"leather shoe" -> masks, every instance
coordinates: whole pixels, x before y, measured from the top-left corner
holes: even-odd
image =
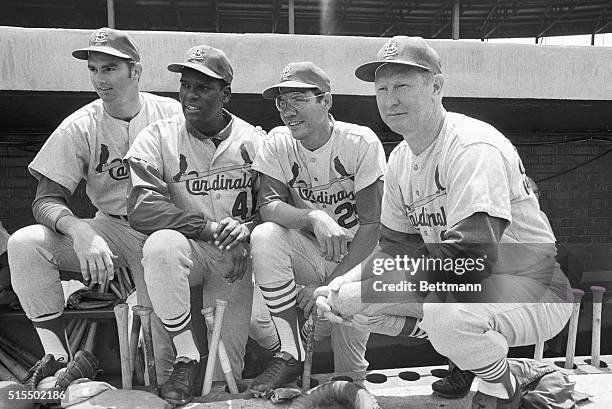
[[[161,388],[161,397],[165,400],[174,405],[183,405],[189,403],[193,397],[193,388],[195,379],[198,372],[199,362],[192,360],[180,360],[174,364],[173,371],[169,379]]]
[[[265,394],[270,390],[275,389],[295,380],[302,373],[303,367],[303,362],[299,362],[290,354],[285,352],[276,353],[262,374],[256,377],[251,384],[250,389],[254,394],[259,395]]]

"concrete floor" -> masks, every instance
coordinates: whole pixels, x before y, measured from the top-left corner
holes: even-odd
[[[433,373],[447,368],[443,366],[426,367],[370,371],[369,375],[374,373],[384,375],[387,379],[381,383],[375,383],[364,380],[359,382],[376,397],[381,408],[388,409],[402,408],[421,409],[461,409],[470,407],[471,398],[477,387],[476,381],[472,386],[472,392],[462,399],[452,400],[441,398],[432,394],[431,383],[438,379]],[[609,367],[598,369],[583,362],[589,357],[577,357],[575,361],[578,368],[574,370],[560,369],[569,375],[571,381],[575,382],[575,391],[588,398],[578,403],[579,408],[594,409],[608,409],[612,407],[612,355],[602,356],[602,362],[606,362]],[[204,398],[204,402],[193,402],[182,407],[192,409],[215,409],[288,408],[290,404],[274,404],[267,400],[251,398],[247,392],[237,395],[230,395],[223,390],[224,385],[215,385],[210,395]],[[330,380],[331,374],[313,376],[322,383]],[[544,360],[551,363],[562,361],[564,358],[552,358]],[[419,380],[407,381],[402,378],[414,379],[418,376]],[[343,406],[329,406],[329,408],[343,408]]]

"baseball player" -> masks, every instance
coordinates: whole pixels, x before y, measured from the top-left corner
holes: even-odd
[[[288,63],[281,75],[281,82],[263,91],[264,98],[273,99],[285,125],[271,130],[253,163],[253,168],[261,173],[261,187],[258,198],[262,219],[267,222],[256,227],[251,238],[254,275],[277,330],[280,343],[280,352],[276,354],[264,372],[253,381],[250,389],[259,394],[291,381],[301,372],[305,355],[298,323],[296,305],[303,309],[306,317],[314,310],[313,289],[343,274],[358,263],[374,248],[379,236],[379,220],[385,158],[381,142],[369,128],[335,120],[329,113],[332,103],[329,78],[323,70],[310,62]],[[348,327],[331,326],[331,338],[336,372],[363,374],[368,364],[364,356],[369,333]]]
[[[446,112],[441,102],[444,79],[438,54],[421,38],[398,36],[389,40],[378,53],[376,60],[362,65],[354,72],[359,79],[375,83],[377,103],[381,117],[388,126],[405,138],[391,153],[386,173],[381,220],[381,248],[357,268],[316,292],[318,310],[337,322],[373,330],[393,328],[400,333],[410,333],[420,326],[438,352],[448,357],[462,370],[470,370],[480,378],[479,389],[472,401],[472,408],[519,408],[521,394],[505,359],[509,346],[527,345],[551,338],[563,328],[572,312],[567,298],[569,284],[554,259],[554,236],[540,216],[537,200],[527,182],[521,159],[510,141],[490,125],[460,114]],[[404,314],[378,314],[376,310],[390,309],[384,302],[407,306]],[[401,285],[402,291],[379,291],[382,283]],[[423,263],[404,267],[394,261],[404,257]]]
[[[130,228],[127,219],[126,199],[128,188],[128,171],[121,160],[140,130],[154,121],[181,112],[177,101],[139,91],[139,81],[142,71],[138,46],[130,36],[123,32],[103,27],[90,36],[88,47],[73,51],[74,58],[87,61],[93,87],[100,98],[74,112],[62,122],[49,138],[29,166],[29,170],[38,180],[36,197],[33,203],[34,218],[39,224],[26,227],[13,234],[8,243],[9,261],[12,277],[12,285],[28,317],[33,323],[46,355],[31,369],[27,384],[33,388],[43,378],[53,374],[68,362],[70,352],[67,348],[63,317],[64,299],[58,270],[80,271],[86,281],[103,284],[113,278],[114,267],[129,266],[135,280],[140,304],[149,305],[140,262],[144,235]],[[87,195],[98,211],[93,219],[81,219],[72,214],[67,205],[70,197],[81,180],[85,180]],[[158,372],[163,380],[164,367],[171,366],[172,349],[161,325],[154,325],[156,340],[155,356],[158,360]],[[164,365],[164,356],[168,363]]]
[[[171,377],[161,390],[161,397],[174,404],[184,404],[192,400],[192,388],[199,366],[200,356],[192,331],[190,311],[190,287],[203,283],[203,306],[214,306],[216,298],[228,300],[221,336],[227,350],[234,376],[240,379],[250,320],[253,287],[251,276],[249,239],[255,213],[254,194],[258,181],[251,165],[263,136],[254,127],[222,108],[230,100],[233,69],[223,51],[204,45],[189,48],[184,63],[169,64],[168,69],[181,74],[179,95],[183,113],[172,118],[158,121],[141,132],[126,156],[131,172],[132,187],[128,201],[128,215],[131,226],[149,235],[143,249],[143,261],[145,279],[154,309],[172,338],[176,351],[176,359]],[[214,380],[224,380],[222,369],[217,364]]]

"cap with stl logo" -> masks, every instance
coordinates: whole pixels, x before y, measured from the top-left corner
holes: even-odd
[[[95,31],[89,38],[89,46],[85,48],[75,50],[71,53],[76,59],[87,60],[90,52],[99,52],[115,56],[121,58],[130,59],[136,62],[140,62],[139,52],[139,48],[135,41],[126,33],[119,30],[104,27]]]
[[[265,99],[273,99],[280,94],[279,88],[317,88],[323,92],[330,92],[330,80],[326,73],[312,62],[295,62],[287,65],[283,70],[281,74],[280,83],[274,85],[266,89],[262,94]]]
[[[384,46],[378,51],[376,60],[364,64],[358,67],[355,71],[356,77],[364,81],[370,82],[374,82],[377,69],[384,64],[399,64],[416,67],[425,70],[429,71],[434,74],[441,74],[441,62],[438,53],[431,47],[420,37],[395,36],[386,42]]]
[[[184,68],[190,68],[213,78],[221,79],[230,85],[233,79],[233,70],[229,60],[223,51],[206,45],[201,45],[190,48],[187,52],[184,63],[173,63],[168,65],[168,70],[174,72],[181,73]]]

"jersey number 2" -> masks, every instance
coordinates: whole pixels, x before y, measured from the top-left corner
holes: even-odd
[[[355,211],[355,207],[349,202],[345,202],[339,206],[335,209],[334,213],[341,216],[338,219],[338,225],[345,228],[349,229],[353,227],[358,224],[357,218],[356,217],[351,220],[348,220],[354,215]]]
[[[232,217],[240,217],[244,221],[247,217],[248,212],[247,199],[247,192],[243,191],[238,194],[232,210]]]

